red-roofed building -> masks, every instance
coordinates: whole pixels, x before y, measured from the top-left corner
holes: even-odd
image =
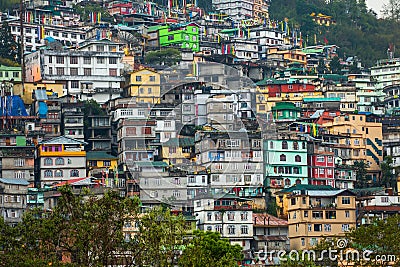
[[[254,240],[252,246],[256,251],[271,251],[288,250],[289,246],[288,233],[288,220],[280,219],[272,215],[265,213],[253,213],[253,230]]]

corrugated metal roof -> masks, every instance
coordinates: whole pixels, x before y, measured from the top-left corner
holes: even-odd
[[[87,144],[86,142],[80,141],[76,139],[71,138],[63,136],[61,136],[45,141],[44,141],[39,144]]]
[[[23,179],[6,178],[0,178],[0,182],[6,184],[23,185],[28,186],[30,183],[27,181]]]
[[[36,91],[35,89],[35,99],[39,101],[41,101],[48,100],[48,96],[47,95],[46,90],[41,89],[37,89]]]
[[[88,151],[86,154],[87,161],[88,160],[99,160],[118,159],[118,157],[112,155],[107,153],[108,152],[102,151]]]
[[[328,196],[335,196],[347,190],[348,189],[342,189],[338,190],[325,190],[327,191],[320,190],[316,190],[308,191],[307,194],[309,196],[313,196],[317,197],[319,196],[323,197]]]

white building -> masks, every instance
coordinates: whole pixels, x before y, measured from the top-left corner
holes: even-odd
[[[282,46],[284,43],[284,32],[275,29],[263,27],[257,27],[259,28],[255,28],[251,29],[250,34],[250,40],[256,41],[260,47],[260,52],[259,50],[260,58],[261,59],[266,59],[268,50],[268,47],[277,46]]]
[[[25,57],[26,82],[63,83],[64,87],[64,94],[70,94],[81,100],[95,99],[98,103],[104,103],[109,100],[120,96],[120,83],[124,81],[121,71],[125,67],[121,60],[124,54],[122,50],[123,44],[104,39],[105,40],[92,40],[81,43],[79,48],[59,51],[57,50],[44,49],[30,54]]]
[[[251,19],[268,18],[268,5],[266,0],[246,0],[242,1],[238,0],[212,0],[212,4],[216,11],[220,13],[223,13],[231,17],[233,20],[238,21],[246,19]]]
[[[250,249],[253,238],[253,220],[252,222],[253,215],[252,206],[244,199],[239,198],[233,195],[225,195],[220,198],[208,196],[204,196],[199,198],[195,198],[194,203],[194,214],[196,215],[197,223],[197,228],[201,230],[219,232],[223,238],[228,238],[231,244],[237,244],[243,247],[244,250]]]

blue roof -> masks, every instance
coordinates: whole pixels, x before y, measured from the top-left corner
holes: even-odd
[[[7,96],[1,99],[0,108],[0,116],[28,116],[24,103],[20,96]]]
[[[23,179],[6,178],[0,178],[0,183],[8,184],[21,185],[26,185],[26,186],[30,184],[29,182]]]
[[[48,108],[47,104],[44,102],[39,102],[39,108],[38,113],[39,111],[39,117],[42,118],[47,118]]]
[[[48,100],[48,96],[47,95],[46,90],[40,89],[36,90],[35,91],[35,99],[39,101],[41,101]]]

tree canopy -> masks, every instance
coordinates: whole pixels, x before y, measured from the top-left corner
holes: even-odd
[[[174,65],[181,60],[181,54],[179,50],[174,48],[169,48],[158,51],[152,51],[148,52],[145,56],[145,62],[149,64],[161,65],[165,65],[170,66]]]
[[[20,58],[19,54],[20,48],[16,41],[11,33],[11,28],[6,21],[5,21],[0,29],[0,58],[11,61],[20,62]]]

